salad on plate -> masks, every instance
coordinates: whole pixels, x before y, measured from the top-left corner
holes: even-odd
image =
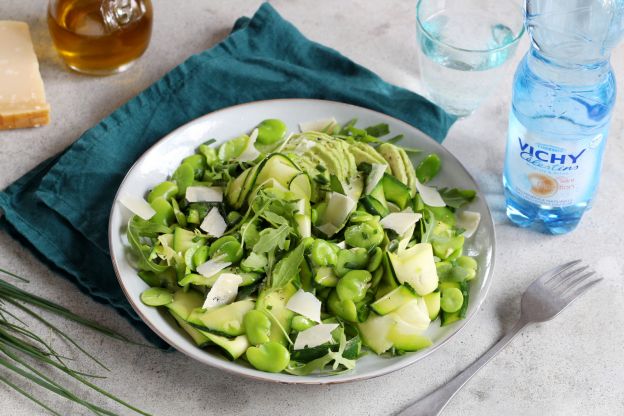
[[[473,235],[479,224],[480,214],[461,209],[476,197],[475,190],[433,187],[429,183],[443,167],[439,156],[400,146],[401,136],[391,137],[386,123],[359,129],[355,119],[341,126],[333,119],[300,123],[300,132],[288,134],[286,125],[278,119],[265,119],[251,131],[214,147],[211,139],[197,148],[196,153],[185,158],[167,181],[157,184],[145,195],[119,195],[119,201],[134,213],[127,226],[127,236],[139,277],[150,287],[140,295],[144,304],[166,309],[199,348],[216,348],[231,360],[245,361],[258,370],[298,375],[335,374],[353,369],[359,357],[369,352],[381,355],[398,355],[426,348],[433,343],[425,331],[432,325],[448,325],[465,317],[469,304],[470,282],[476,275],[478,261],[463,252],[464,241]],[[420,159],[414,168],[409,153]]]

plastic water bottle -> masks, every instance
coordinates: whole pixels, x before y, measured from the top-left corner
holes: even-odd
[[[522,227],[536,226],[553,234],[562,234],[573,230],[589,206],[598,186],[603,156],[616,94],[614,74],[609,63],[610,53],[624,35],[624,0],[526,0],[526,26],[531,39],[531,48],[519,65],[515,75],[503,180],[506,195],[507,215],[512,222]]]

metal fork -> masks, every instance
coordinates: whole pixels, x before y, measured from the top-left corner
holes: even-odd
[[[588,266],[578,267],[582,260],[575,260],[557,267],[547,272],[534,281],[523,294],[521,302],[521,315],[514,327],[483,355],[444,386],[411,404],[395,416],[438,416],[452,398],[470,379],[473,375],[487,363],[521,331],[528,324],[548,321],[556,316],[577,298],[583,294],[603,278],[590,279],[595,273]]]

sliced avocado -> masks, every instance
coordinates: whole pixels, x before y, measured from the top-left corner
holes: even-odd
[[[393,145],[389,143],[383,143],[376,149],[385,160],[388,164],[391,170],[393,176],[397,178],[400,181],[407,185],[407,174],[404,162],[401,154],[398,147]]]
[[[386,162],[384,158],[372,147],[364,143],[359,142],[355,142],[350,144],[350,151],[354,158],[355,162],[358,167],[361,163],[380,164],[385,164]]]

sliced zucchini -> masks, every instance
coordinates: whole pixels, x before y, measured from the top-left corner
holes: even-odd
[[[357,324],[363,343],[376,353],[381,354],[391,348],[394,344],[388,339],[388,335],[396,320],[390,315],[379,316],[371,313],[365,322]]]
[[[402,321],[397,321],[390,330],[388,334],[388,338],[393,344],[395,348],[405,351],[416,351],[431,346],[432,342],[427,336],[422,335],[422,331],[407,323]]]
[[[260,292],[256,304],[256,309],[266,311],[267,315],[271,318],[272,323],[271,328],[270,340],[281,343],[283,345],[287,345],[286,334],[290,332],[291,320],[295,313],[286,308],[287,301],[298,291],[292,284],[288,284],[283,288],[276,290],[266,288]]]
[[[173,294],[173,301],[166,306],[174,316],[180,317],[184,320],[188,319],[192,312],[197,308],[201,307],[204,297],[202,294],[194,290],[188,290],[186,291],[181,289]]]
[[[410,301],[417,299],[419,297],[410,289],[406,285],[401,285],[388,293],[371,304],[371,308],[379,315],[384,315],[397,309]]]
[[[211,343],[210,339],[206,335],[206,334],[201,332],[171,310],[170,311],[171,315],[172,315],[182,329],[190,336],[197,346],[201,348],[206,346]]]
[[[187,320],[190,324],[201,330],[219,335],[232,337],[244,334],[243,318],[246,313],[254,308],[254,302],[248,299],[232,303],[228,305],[206,310],[199,308],[193,310]]]
[[[312,193],[312,189],[309,177],[306,173],[299,173],[291,179],[288,185],[289,190],[297,196],[305,199],[309,201]]]
[[[236,205],[240,197],[243,190],[243,186],[248,178],[250,174],[254,169],[254,167],[250,167],[244,171],[235,179],[229,182],[225,194],[228,202],[232,205]]]
[[[283,187],[288,187],[291,180],[301,172],[293,162],[287,157],[281,154],[272,154],[265,162],[260,170],[256,179],[256,184],[261,184],[270,179],[276,179]]]
[[[427,307],[428,312],[430,320],[435,320],[438,316],[440,312],[440,291],[436,291],[426,295],[423,298]]]
[[[395,203],[401,210],[406,208],[411,198],[410,190],[408,186],[403,183],[393,176],[385,173],[381,181],[381,182],[386,200],[390,202]]]
[[[242,356],[251,345],[245,335],[240,335],[232,339],[212,333],[203,331],[198,331],[214,344],[219,346],[230,360],[235,360]]]
[[[174,231],[173,244],[173,248],[176,252],[180,253],[184,253],[188,249],[193,246],[204,244],[207,240],[203,237],[198,236],[193,232],[180,227],[176,227]]]

